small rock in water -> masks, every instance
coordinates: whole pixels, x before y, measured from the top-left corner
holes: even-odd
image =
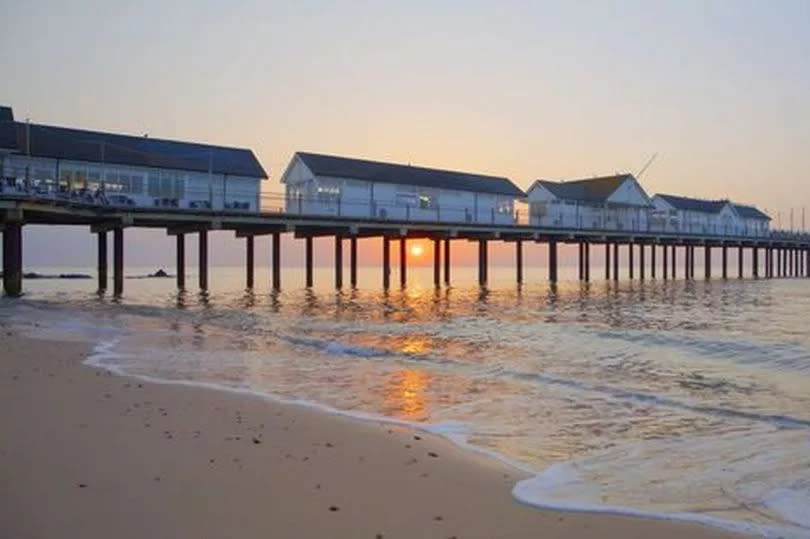
[[[335,506],[330,506],[329,509],[330,511],[334,512],[339,510],[339,507]]]
[[[433,452],[428,452],[428,456],[436,458],[438,458],[439,455],[437,453]]]
[[[255,437],[254,436],[253,440],[252,440],[254,444],[260,444],[262,443],[261,440]]]
[[[80,488],[86,488],[87,486],[87,485],[83,483],[79,483],[78,486]]]

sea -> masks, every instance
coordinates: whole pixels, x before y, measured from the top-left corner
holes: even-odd
[[[358,288],[335,291],[330,268],[316,268],[314,289],[305,289],[301,268],[284,268],[282,292],[271,292],[267,268],[256,268],[256,290],[246,292],[242,267],[211,268],[209,293],[196,292],[194,274],[186,276],[192,291],[176,292],[174,279],[143,278],[155,268],[128,268],[123,298],[96,294],[94,280],[26,280],[22,299],[0,299],[0,320],[43,338],[91,339],[95,347],[88,364],[161,382],[192,384],[254,394],[363,418],[401,423],[445,436],[468,450],[484,453],[527,472],[513,487],[515,502],[559,510],[604,512],[701,522],[767,537],[810,537],[810,280],[637,280],[577,282],[574,268],[564,268],[558,285],[546,283],[546,269],[526,267],[526,283],[517,286],[513,267],[491,267],[489,287],[478,287],[475,268],[453,267],[453,286],[433,288],[431,267],[410,267],[407,287],[382,291],[379,267],[360,267]],[[89,268],[35,268],[41,273],[95,273]]]

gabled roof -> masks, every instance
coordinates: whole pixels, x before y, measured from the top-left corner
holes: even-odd
[[[202,172],[209,172],[209,165],[213,173],[263,178],[268,178],[266,173],[251,150],[143,137],[90,131],[77,129],[9,121],[3,121],[0,114],[0,148],[13,149],[22,152],[28,152],[27,133],[30,132],[30,151],[32,156],[40,157],[115,164],[173,169]]]
[[[398,184],[503,195],[522,198],[526,195],[507,178],[397,164],[303,152],[297,152],[296,155],[315,175],[362,180],[373,182]]]
[[[556,198],[567,200],[574,200],[595,203],[604,203],[625,181],[634,179],[632,174],[621,174],[617,175],[561,182],[546,180],[538,180],[534,183],[541,185],[551,192]]]
[[[714,214],[720,213],[725,206],[731,203],[727,200],[709,200],[692,198],[673,195],[656,194],[655,196],[665,201],[677,210],[689,211]]]
[[[742,218],[749,219],[772,220],[768,215],[753,206],[736,204],[737,203],[733,204],[735,209]]]

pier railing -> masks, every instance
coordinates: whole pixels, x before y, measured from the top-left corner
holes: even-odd
[[[495,225],[558,230],[562,232],[611,233],[657,233],[687,237],[722,237],[745,240],[752,239],[782,241],[810,241],[810,233],[803,231],[776,230],[756,231],[742,227],[710,226],[700,223],[685,223],[678,227],[659,222],[646,215],[643,220],[640,215],[622,222],[612,221],[613,226],[587,226],[584,220],[562,221],[558,224],[537,223],[530,219],[527,205],[519,201],[513,207],[487,208],[448,206],[414,203],[385,203],[356,199],[336,198],[328,196],[290,196],[284,193],[263,193],[258,197],[260,210],[244,209],[244,205],[223,201],[224,209],[211,208],[209,204],[186,208],[170,204],[157,207],[136,205],[133,200],[121,195],[106,195],[86,190],[74,190],[65,192],[39,191],[34,187],[29,188],[4,186],[0,193],[0,198],[32,201],[76,208],[107,208],[117,210],[153,211],[220,215],[224,213],[250,215],[328,217],[377,221],[411,222],[425,224],[458,225],[469,224]]]

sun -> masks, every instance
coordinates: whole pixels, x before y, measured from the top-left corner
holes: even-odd
[[[419,257],[423,255],[424,253],[424,247],[419,244],[415,244],[411,246],[410,251],[411,255],[415,257]]]

